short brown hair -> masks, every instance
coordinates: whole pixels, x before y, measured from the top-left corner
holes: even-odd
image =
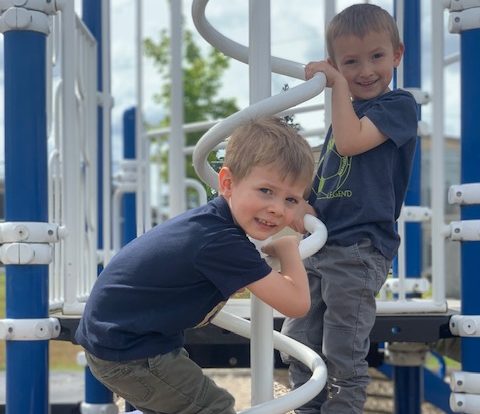
[[[387,32],[390,36],[394,50],[396,50],[401,44],[398,28],[394,19],[387,11],[376,5],[366,4],[356,4],[348,7],[336,15],[328,25],[326,36],[327,49],[329,57],[334,60],[333,42],[336,38],[347,35],[353,35],[362,38],[369,33],[374,32]]]
[[[273,165],[282,173],[282,180],[288,177],[294,180],[305,180],[309,185],[313,176],[314,162],[313,154],[309,144],[296,130],[277,117],[263,117],[246,123],[235,129],[227,143],[224,166],[229,168],[233,176],[237,179],[242,179],[248,175],[253,167]]]

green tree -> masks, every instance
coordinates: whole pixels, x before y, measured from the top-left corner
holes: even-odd
[[[199,47],[194,41],[192,31],[184,30],[183,43],[184,47],[183,56],[184,122],[188,123],[223,118],[239,110],[233,98],[227,99],[218,97],[222,76],[229,65],[229,58],[217,50],[212,48],[204,57]],[[171,101],[170,62],[170,38],[166,30],[161,30],[160,39],[156,42],[150,38],[145,39],[144,46],[146,56],[152,58],[155,66],[165,81],[159,93],[154,96],[155,101],[165,108],[169,108]],[[186,146],[195,145],[204,132],[186,133]],[[193,168],[190,155],[186,161],[186,173],[188,177],[198,178]],[[166,115],[157,126],[164,127],[169,126],[171,121],[170,115]],[[156,157],[158,161],[166,164],[167,160],[166,155],[161,155],[160,157]],[[166,169],[163,170],[164,179],[168,179]],[[209,159],[215,160],[214,153]]]

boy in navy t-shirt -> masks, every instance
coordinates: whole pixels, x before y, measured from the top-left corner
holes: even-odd
[[[204,206],[188,211],[157,226],[128,244],[115,256],[99,276],[92,290],[75,336],[76,341],[85,348],[87,361],[94,376],[111,390],[145,413],[234,413],[234,399],[227,391],[216,386],[188,356],[184,348],[184,330],[208,323],[232,294],[246,287],[259,298],[285,315],[296,317],[304,315],[310,307],[310,297],[306,273],[298,251],[298,239],[294,236],[285,236],[275,240],[263,248],[264,252],[280,260],[281,273],[274,270],[266,263],[247,236],[263,241],[291,224],[303,210],[300,206],[313,177],[314,161],[309,144],[292,128],[277,118],[263,118],[238,127],[228,141],[224,164],[219,173],[219,196]]]
[[[399,65],[404,51],[395,22],[385,10],[370,4],[358,4],[347,8],[334,17],[327,30],[328,61],[310,62],[305,69],[307,80],[320,71],[325,73],[328,87],[332,88],[332,124],[323,146],[317,175],[314,180],[309,205],[305,204],[305,212],[316,215],[326,224],[329,236],[327,243],[320,251],[306,260],[305,264],[309,279],[312,301],[310,312],[303,318],[286,320],[281,331],[326,356],[328,372],[327,391],[297,410],[297,414],[361,414],[363,410],[369,378],[366,358],[369,348],[369,335],[375,321],[376,311],[375,297],[384,282],[399,244],[399,238],[395,226],[406,192],[416,145],[417,127],[416,103],[412,95],[406,91],[389,89],[394,69]],[[307,368],[297,361],[285,358],[290,364],[290,377],[293,388],[301,385],[310,377]],[[303,230],[300,222],[296,230]]]

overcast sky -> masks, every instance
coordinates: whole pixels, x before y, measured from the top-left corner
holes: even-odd
[[[271,0],[271,46],[273,55],[304,63],[322,58],[324,54],[323,39],[323,0],[304,0],[294,3],[290,0]],[[135,104],[135,0],[111,0],[112,78],[112,91],[115,103],[112,116],[114,139],[119,140],[121,136],[121,117],[124,110]],[[215,28],[228,37],[244,45],[248,45],[248,0],[211,0],[207,7],[207,17]],[[242,63],[232,61],[223,79],[222,96],[236,98],[238,104],[241,108],[248,105],[248,66]],[[144,0],[144,36],[158,41],[161,28],[169,28],[169,8],[167,0]],[[151,123],[159,122],[166,109],[160,108],[153,102],[152,96],[160,89],[161,79],[149,59],[144,59],[144,107],[146,120]],[[446,118],[447,133],[459,135],[459,94],[458,63],[446,71],[447,92],[449,97]],[[430,24],[429,1],[422,1],[422,77],[423,89],[431,91],[430,76]],[[280,93],[283,84],[296,85],[299,81],[276,75],[272,77],[272,94]],[[459,36],[445,33],[446,55],[458,51]],[[191,0],[183,0],[185,25],[195,33],[190,12]],[[296,120],[308,127],[314,127],[316,116],[311,115],[302,119],[299,115]],[[3,109],[0,113],[0,157],[3,157]],[[371,1],[392,12],[393,1]],[[356,1],[338,0],[336,10],[340,10]],[[3,107],[3,70],[0,70],[0,94]],[[3,67],[3,36],[0,36],[0,58]],[[209,47],[205,41],[197,35],[198,44],[205,48]],[[422,111],[427,122],[429,115],[429,109],[427,105]],[[115,145],[116,157],[120,152],[120,145]],[[323,101],[323,97],[317,97],[311,103]],[[318,123],[322,122],[322,115],[318,113]]]

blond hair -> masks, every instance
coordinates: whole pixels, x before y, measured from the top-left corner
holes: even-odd
[[[339,37],[351,35],[362,38],[369,33],[374,32],[385,32],[389,34],[394,50],[396,50],[401,44],[398,28],[393,18],[387,11],[376,5],[366,4],[355,4],[343,10],[334,17],[327,28],[326,39],[328,55],[331,59],[335,60],[333,48],[333,41]]]
[[[255,166],[275,166],[281,173],[283,179],[288,178],[294,181],[301,180],[309,185],[313,176],[314,160],[311,148],[307,141],[293,128],[277,117],[264,117],[246,123],[236,129],[228,140],[224,162],[224,166],[229,168],[235,179],[244,179]]]

